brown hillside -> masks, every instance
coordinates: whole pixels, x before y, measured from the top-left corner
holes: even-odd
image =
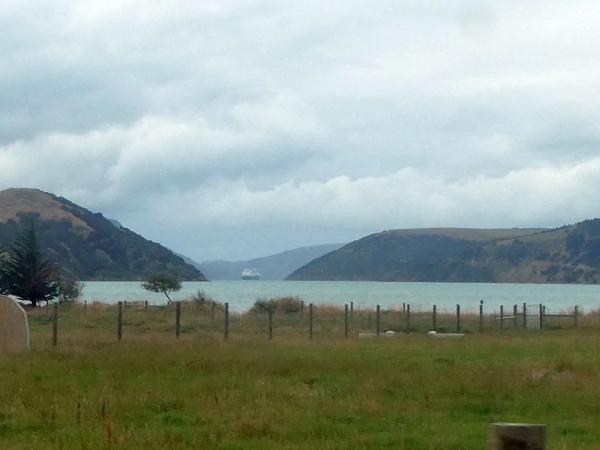
[[[0,223],[6,223],[11,220],[18,222],[20,221],[19,214],[36,212],[41,220],[59,221],[66,220],[70,222],[75,230],[84,236],[87,237],[92,230],[88,224],[68,211],[63,208],[63,205],[50,195],[40,190],[25,188],[13,188],[0,191]]]
[[[10,248],[17,236],[32,223],[35,227],[45,256],[52,261],[64,272],[83,280],[141,280],[156,272],[172,273],[184,280],[197,281],[207,280],[202,273],[166,248],[159,244],[146,239],[125,227],[116,225],[101,214],[93,212],[66,199],[34,189],[8,189],[0,192],[0,248]]]

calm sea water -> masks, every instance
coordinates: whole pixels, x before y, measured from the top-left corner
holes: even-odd
[[[323,304],[343,304],[353,301],[356,308],[379,304],[386,308],[399,308],[403,302],[410,303],[413,310],[428,309],[435,303],[439,309],[453,309],[457,303],[466,311],[475,311],[478,307],[480,300],[484,300],[485,307],[496,310],[502,304],[508,306],[525,302],[529,304],[543,303],[552,311],[561,311],[578,305],[584,312],[600,308],[600,285],[521,284],[449,283],[377,282],[278,281],[245,281],[186,282],[180,291],[172,295],[173,299],[183,300],[200,290],[218,301],[228,302],[233,311],[243,311],[249,309],[258,298],[267,298],[288,295],[297,296],[308,302]],[[88,301],[99,301],[109,303],[114,303],[120,300],[147,300],[152,304],[163,304],[167,301],[163,295],[151,293],[142,289],[139,282],[85,282],[84,299]]]

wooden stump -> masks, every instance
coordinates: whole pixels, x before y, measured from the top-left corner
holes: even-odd
[[[545,450],[546,436],[546,432],[545,425],[537,424],[501,423],[493,423],[490,427],[490,450]]]

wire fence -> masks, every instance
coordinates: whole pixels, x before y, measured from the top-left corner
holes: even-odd
[[[108,342],[147,339],[172,339],[185,340],[207,338],[234,339],[302,339],[315,340],[390,336],[433,331],[440,333],[485,333],[512,330],[526,331],[565,328],[600,326],[600,315],[595,312],[582,315],[577,306],[564,310],[551,310],[542,304],[501,305],[491,306],[483,302],[476,308],[465,308],[458,304],[453,307],[433,305],[427,307],[405,303],[389,306],[366,306],[350,302],[344,305],[323,303],[313,304],[294,299],[281,299],[276,301],[257,303],[248,312],[231,312],[228,303],[184,301],[162,306],[150,305],[146,302],[119,302],[113,305],[102,303],[90,303],[52,304],[29,310],[33,346],[58,345],[62,340],[79,341]]]

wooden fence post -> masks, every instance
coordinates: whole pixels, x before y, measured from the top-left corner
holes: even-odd
[[[512,450],[516,449],[539,450],[545,450],[546,446],[546,432],[545,425],[535,424],[501,423],[493,423],[490,427],[490,450]]]
[[[500,329],[502,330],[504,327],[504,306],[502,305],[500,305]]]
[[[121,341],[122,337],[123,316],[123,302],[119,300],[118,304],[118,308],[117,327],[117,337],[118,341]]]
[[[434,303],[433,307],[432,316],[432,329],[433,331],[437,331],[437,307]]]
[[[350,320],[352,323],[353,319],[353,311],[354,313],[353,301],[351,301],[350,304]]]
[[[576,329],[578,326],[578,307],[577,304],[574,308],[574,325]]]
[[[312,339],[313,337],[313,305],[311,302],[309,305],[309,339]]]
[[[53,341],[53,346],[56,347],[58,342],[58,304],[57,302],[53,304],[53,338],[52,343]]]
[[[272,340],[273,336],[273,320],[272,322],[273,316],[273,308],[269,307],[268,312],[268,332],[269,340]]]
[[[349,316],[348,318],[349,312],[348,304],[345,304],[344,311],[344,335],[346,339],[348,336],[348,324]]]
[[[516,329],[517,329],[518,325],[518,319],[517,321],[518,311],[518,306],[519,305],[515,304],[513,306],[513,328]]]
[[[407,304],[406,307],[406,332],[408,333],[410,330],[410,313],[411,307],[410,309],[410,304]]]
[[[380,334],[380,306],[378,303],[376,306],[376,335],[379,336]]]
[[[301,300],[301,315],[303,315],[304,311],[304,300]]]
[[[406,314],[406,304],[404,301],[402,304],[402,312],[404,318]]]
[[[145,305],[145,310],[148,310],[148,305],[149,305],[147,300],[145,300],[144,307]]]
[[[523,329],[526,329],[527,327],[527,306],[525,302],[524,301],[522,306],[523,318]]]
[[[180,330],[181,310],[181,302],[177,300],[176,305],[176,338],[179,339],[180,334]]]
[[[127,302],[125,299],[123,302],[123,310],[126,311],[127,309]]]
[[[483,330],[483,300],[480,300],[479,311],[479,331],[482,332]]]
[[[228,339],[229,335],[229,303],[225,301],[224,308],[224,339]],[[213,305],[214,307],[214,303],[213,301]]]
[[[214,324],[215,320],[215,313],[216,305],[215,301],[212,301],[211,304],[211,320]]]
[[[87,315],[87,300],[84,300],[84,315]]]
[[[370,332],[371,328],[371,321],[372,323],[371,317],[371,313],[369,310],[368,315],[368,329]]]
[[[460,306],[458,303],[456,306],[456,332],[459,333],[460,333],[461,325],[461,313]]]
[[[539,307],[539,322],[540,330],[542,330],[544,325],[544,313],[545,313],[543,305],[540,302]]]

